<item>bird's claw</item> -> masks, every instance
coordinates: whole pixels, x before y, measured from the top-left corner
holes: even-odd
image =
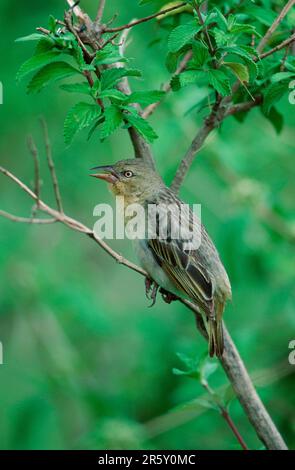
[[[179,300],[178,299],[178,297],[174,294],[168,291],[167,291],[163,288],[161,288],[159,292],[160,292],[164,301],[164,302],[169,304],[173,301]]]
[[[145,289],[146,297],[150,300],[152,300],[151,306],[150,304],[149,307],[150,308],[154,306],[156,302],[157,294],[159,287],[157,283],[149,278],[145,278]]]

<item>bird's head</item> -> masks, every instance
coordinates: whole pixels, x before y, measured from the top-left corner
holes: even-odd
[[[148,164],[138,157],[137,159],[122,160],[112,165],[100,166],[91,169],[100,171],[89,176],[91,176],[106,181],[109,185],[111,190],[115,195],[124,197],[128,203],[137,202],[141,203],[157,194],[164,184],[158,173]]]

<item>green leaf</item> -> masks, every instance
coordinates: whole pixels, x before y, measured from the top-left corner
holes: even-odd
[[[51,15],[50,14],[48,23],[49,29],[52,33],[55,33],[57,28],[57,22],[53,15]]]
[[[216,21],[218,25],[222,30],[227,31],[228,29],[228,24],[227,20],[220,10],[218,8],[214,8],[214,12],[216,17]]]
[[[239,81],[244,83],[244,82],[248,83],[249,81],[249,74],[248,69],[244,64],[231,62],[225,62],[224,65],[230,69],[238,79]]]
[[[237,35],[242,33],[246,33],[253,34],[257,36],[261,36],[256,30],[256,29],[253,25],[247,24],[236,24],[230,29],[231,33]]]
[[[286,92],[288,88],[287,87],[287,83],[285,82],[275,82],[277,83],[272,83],[268,86],[264,92],[264,98],[262,108],[264,114],[269,114],[270,110],[270,109],[275,102],[279,101]]]
[[[262,108],[262,112],[265,117],[270,121],[274,128],[278,135],[279,134],[280,134],[283,128],[284,120],[283,116],[282,114],[278,112],[276,108],[272,106],[268,112],[266,114]]]
[[[177,68],[179,53],[177,52],[168,52],[165,63],[167,69],[170,73],[174,73]]]
[[[104,122],[100,130],[100,138],[103,139],[107,138],[109,136],[122,124],[123,120],[122,112],[119,107],[113,106],[109,106],[111,107],[106,108],[104,112],[105,121]]]
[[[172,30],[168,38],[168,52],[176,52],[193,39],[193,37],[200,31],[201,27],[197,25],[195,20],[179,26]]]
[[[215,402],[212,399],[208,398],[209,399],[203,398],[199,398],[192,400],[190,403],[190,407],[197,406],[195,405],[202,407],[202,408],[211,409],[218,411],[219,411],[219,409]]]
[[[253,61],[252,55],[256,55],[253,53],[255,52],[252,47],[246,46],[233,46],[231,47],[225,47],[224,46],[223,51],[241,58],[247,66],[248,67],[249,77],[249,81],[252,82],[257,78],[259,71],[257,63]]]
[[[132,114],[129,113],[124,115],[127,120],[131,125],[133,127],[149,142],[153,142],[154,140],[158,138],[158,137],[154,130],[147,121],[140,116],[139,116],[137,112],[130,110]]]
[[[192,47],[193,55],[192,59],[189,63],[190,68],[191,67],[198,68],[202,68],[209,58],[210,57],[208,49],[201,41],[194,41]]]
[[[102,90],[106,89],[111,88],[117,83],[124,77],[130,76],[139,77],[141,76],[141,72],[139,70],[131,69],[126,69],[122,67],[118,68],[114,68],[108,69],[103,71],[101,75],[101,84]]]
[[[137,103],[144,106],[160,101],[165,96],[165,92],[163,91],[151,90],[153,91],[142,91],[131,93],[132,94],[127,97],[127,102],[130,103]]]
[[[18,71],[16,76],[16,80],[19,81],[23,79],[26,75],[46,65],[53,62],[60,54],[60,52],[58,51],[54,51],[50,50],[50,51],[42,53],[42,54],[35,55],[22,64]]]
[[[230,34],[223,31],[219,29],[215,28],[213,31],[214,37],[218,48],[221,48],[229,45],[233,40],[233,36]]]
[[[45,37],[43,36],[45,35],[38,33],[34,33],[27,36],[21,37],[16,39],[15,42],[21,42],[34,41],[39,40]]]
[[[70,109],[66,117],[64,125],[64,139],[66,144],[69,145],[72,141],[76,133],[86,127],[90,126],[101,114],[101,108],[97,105],[89,104],[81,102]]]
[[[54,62],[47,65],[34,75],[29,84],[27,89],[28,93],[38,92],[44,87],[50,83],[50,82],[65,78],[79,73],[80,72],[66,62]]]
[[[271,76],[271,82],[274,83],[280,82],[284,80],[289,80],[295,77],[295,73],[293,72],[279,72]]]
[[[104,64],[107,65],[112,64],[118,62],[125,62],[128,60],[127,59],[121,56],[117,50],[114,50],[114,46],[110,45],[112,44],[108,44],[101,50],[96,52],[96,55],[93,62],[94,65],[100,65]]]
[[[53,39],[47,36],[43,36],[42,39],[39,40],[36,46],[35,53],[34,55],[39,55],[49,51],[55,46],[55,43]]]
[[[123,101],[125,102],[128,98],[128,96],[116,89],[107,89],[103,91],[99,94],[100,99],[101,98],[104,98],[115,99],[119,101]]]
[[[195,84],[196,85],[203,86],[204,84],[204,80],[207,76],[206,72],[202,71],[194,70],[187,70],[180,74],[173,77],[171,81],[171,87],[173,91],[177,91],[181,88],[186,86]]]
[[[91,95],[91,87],[85,82],[81,82],[83,83],[64,84],[60,85],[60,88],[67,92],[74,93],[79,93],[89,95]]]
[[[220,70],[214,69],[210,69],[208,72],[208,76],[209,82],[217,92],[223,96],[226,96],[231,94],[231,89],[230,82],[227,76]]]

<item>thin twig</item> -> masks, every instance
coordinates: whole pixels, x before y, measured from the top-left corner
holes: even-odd
[[[67,0],[67,2],[70,8],[74,13],[76,17],[84,21],[85,15],[81,8],[78,6],[79,2],[80,1],[72,0]]]
[[[261,53],[270,38],[279,25],[285,17],[289,11],[294,5],[295,4],[295,0],[289,0],[285,6],[283,8],[275,20],[269,28],[264,36],[261,40],[257,48],[258,53]]]
[[[35,224],[51,224],[57,222],[57,220],[53,218],[49,219],[43,219],[29,218],[19,217],[2,210],[0,210],[0,216],[8,219],[14,222],[20,223]]]
[[[41,186],[40,173],[40,169],[38,151],[35,143],[32,136],[30,134],[27,139],[27,142],[29,150],[33,158],[34,166],[34,191],[37,196],[36,207],[38,210],[39,203]],[[34,210],[33,213],[34,215]]]
[[[200,8],[197,3],[197,1],[194,1],[195,9],[197,13],[200,25],[201,25],[206,38],[209,49],[210,55],[213,57],[215,53],[215,51],[212,44],[207,28],[205,24],[201,13]]]
[[[97,22],[95,23],[100,23],[103,16],[104,8],[105,8],[106,0],[100,0],[99,3],[99,5],[95,21]]]
[[[212,390],[207,381],[202,381],[201,383],[207,392],[212,398],[215,404],[218,408],[222,417],[223,417],[226,422],[230,428],[241,446],[244,450],[249,450],[249,449],[239,431],[237,427],[230,416],[228,411],[225,406],[223,406],[215,392]]]
[[[139,19],[118,27],[112,28],[108,28],[104,29],[104,32],[116,32],[131,28],[137,25],[148,21],[160,16],[162,16],[174,10],[181,8],[187,4],[184,2],[178,5],[167,8],[156,13],[143,18]]]
[[[52,156],[51,144],[50,143],[48,131],[47,124],[44,118],[40,118],[40,122],[43,130],[44,141],[45,143],[46,155],[47,161],[51,176],[57,207],[60,213],[63,213],[63,209],[62,200],[59,187],[58,181]]]
[[[259,59],[261,60],[267,57],[284,48],[290,45],[294,42],[295,44],[295,34],[292,34],[292,36],[281,43],[270,50],[260,55],[259,58],[254,58],[254,61],[258,61]]]

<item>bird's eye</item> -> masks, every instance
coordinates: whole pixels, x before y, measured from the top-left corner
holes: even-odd
[[[133,172],[129,170],[128,170],[124,172],[124,176],[127,178],[129,178],[133,176]]]

